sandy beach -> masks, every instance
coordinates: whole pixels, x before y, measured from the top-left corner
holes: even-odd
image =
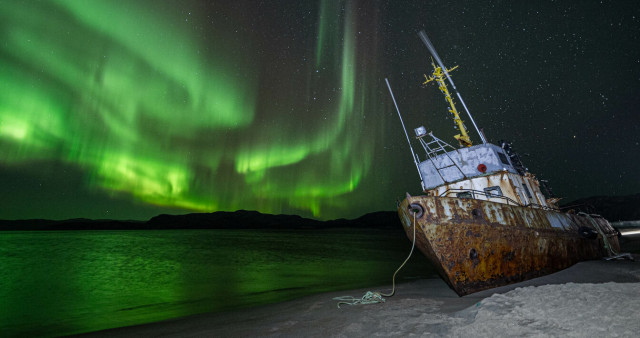
[[[359,298],[368,291],[390,292],[391,284],[373,288],[319,294],[291,301],[232,312],[207,314],[155,323],[95,332],[87,335],[93,337],[173,337],[322,336],[351,337],[380,336],[418,336],[427,335],[468,337],[521,336],[596,336],[631,337],[640,332],[640,255],[634,255],[635,261],[626,260],[608,261],[602,260],[583,262],[554,274],[515,284],[459,297],[440,279],[424,279],[398,285],[395,296],[386,298],[384,303],[338,307],[335,297],[348,296]]]

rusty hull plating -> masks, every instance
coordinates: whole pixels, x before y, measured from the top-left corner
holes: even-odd
[[[434,264],[442,277],[457,294],[461,296],[479,291],[525,280],[552,273],[566,268],[580,261],[600,258],[608,255],[601,234],[605,235],[612,250],[620,251],[616,232],[605,219],[597,216],[577,215],[536,208],[517,206],[483,200],[429,196],[408,196],[400,205],[398,211],[408,237],[413,238],[414,212],[416,227],[416,245]],[[591,236],[580,235],[587,228],[592,229]],[[601,231],[599,236],[595,231]]]

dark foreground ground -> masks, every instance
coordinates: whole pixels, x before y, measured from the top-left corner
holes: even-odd
[[[372,288],[319,294],[292,301],[225,313],[207,314],[155,323],[96,332],[85,335],[91,337],[214,337],[281,336],[343,336],[348,337],[432,335],[439,336],[491,336],[497,334],[559,336],[593,333],[602,336],[633,336],[640,328],[640,295],[640,255],[633,254],[635,261],[624,260],[610,261],[601,260],[584,262],[554,274],[515,284],[459,297],[440,279],[425,279],[399,285],[395,296],[386,298],[386,303],[352,306],[344,305],[339,309],[334,298],[347,295],[359,298],[368,291],[390,292],[391,284]],[[637,250],[640,243],[640,234],[624,237],[623,248]]]

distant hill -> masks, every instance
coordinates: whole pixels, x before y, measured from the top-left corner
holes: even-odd
[[[117,230],[140,229],[144,227],[145,221],[97,220],[78,218],[80,219],[58,220],[32,219],[28,220],[0,220],[0,230],[87,230]]]
[[[88,219],[74,219],[58,221],[37,219],[31,220],[0,220],[0,230],[124,230],[169,229],[315,229],[338,228],[391,228],[402,229],[397,213],[391,211],[370,213],[353,220],[341,219],[322,221],[304,218],[296,215],[279,215],[265,214],[255,211],[240,210],[232,212],[194,213],[182,215],[168,215],[164,214],[156,216],[147,221],[92,220]]]
[[[255,211],[240,210],[233,212],[197,213],[182,215],[160,215],[152,218],[145,224],[150,228],[156,229],[173,228],[181,228],[180,224],[193,228],[206,229],[210,228],[221,229],[310,229],[333,228],[358,228],[363,227],[386,228],[400,227],[400,222],[396,212],[378,212],[367,214],[353,220],[341,219],[322,221],[304,218],[296,215],[279,215],[265,214]]]
[[[618,221],[631,221],[640,220],[640,192],[639,194],[624,196],[598,196],[579,199],[563,205],[562,209],[569,209],[571,208],[587,212],[600,214],[608,220],[613,222]]]
[[[147,221],[96,220],[84,219],[74,219],[57,221],[40,219],[26,220],[0,220],[0,230],[129,230],[162,229],[317,229],[340,228],[358,228],[403,229],[396,211],[385,211],[370,213],[355,219],[341,219],[322,221],[305,218],[295,215],[281,215],[265,214],[255,211],[240,210],[233,212],[195,213],[180,215],[168,215],[164,214],[156,216]],[[615,197],[599,196],[580,199],[566,204],[562,208],[571,209],[600,214],[610,221],[631,221],[640,220],[640,194]]]

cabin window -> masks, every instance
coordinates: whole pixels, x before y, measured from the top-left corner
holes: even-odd
[[[510,164],[505,154],[501,152],[498,152],[498,155],[502,163],[506,165],[510,165]]]
[[[500,187],[498,186],[494,186],[490,187],[484,188],[484,191],[487,197],[499,197],[503,196],[503,194]]]
[[[523,187],[525,192],[527,196],[527,197],[531,199],[532,197],[531,193],[527,185],[528,184],[523,184]]]
[[[455,195],[459,198],[469,198],[469,199],[473,198],[472,193],[470,191],[466,191],[464,192],[460,192]]]

